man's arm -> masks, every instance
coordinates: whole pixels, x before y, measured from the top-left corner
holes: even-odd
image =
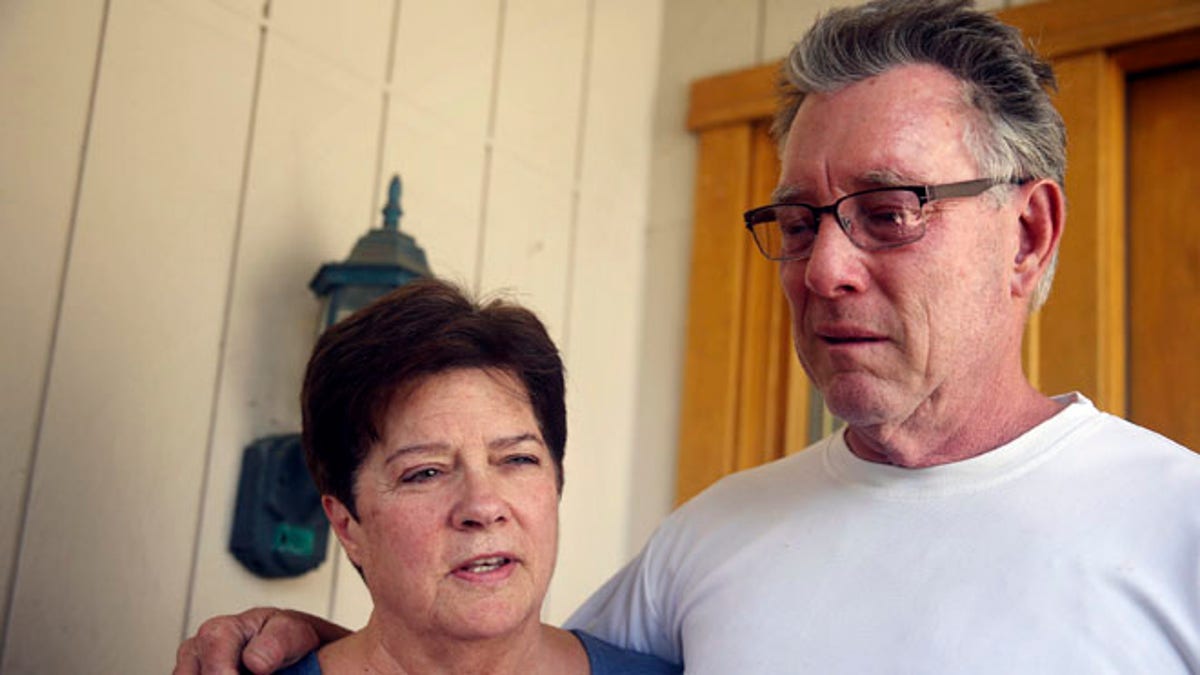
[[[236,615],[218,616],[205,621],[194,635],[179,646],[173,675],[237,675],[240,662],[253,673],[264,675],[296,662],[311,650],[350,634],[349,630],[318,617],[297,611],[272,608],[254,608]]]

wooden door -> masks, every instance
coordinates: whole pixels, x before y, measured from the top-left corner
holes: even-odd
[[[1131,76],[1128,87],[1129,186],[1128,250],[1129,256],[1129,418],[1194,449],[1200,449],[1200,233],[1196,204],[1200,197],[1200,131],[1200,63]]]

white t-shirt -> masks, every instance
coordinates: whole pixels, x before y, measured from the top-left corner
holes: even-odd
[[[962,462],[916,470],[866,462],[851,454],[840,432],[795,455],[724,479],[671,514],[640,554],[566,622],[617,644],[683,662],[688,673],[1200,673],[1200,457],[1165,438],[1098,410],[1078,394],[1058,398],[1070,406],[1009,444]]]

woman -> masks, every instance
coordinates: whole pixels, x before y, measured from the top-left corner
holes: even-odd
[[[327,331],[318,342],[308,366],[302,394],[305,455],[334,531],[370,591],[375,608],[365,628],[313,653],[284,673],[668,673],[679,669],[650,656],[628,652],[585,634],[569,632],[540,623],[540,611],[556,558],[558,501],[563,483],[562,462],[566,437],[563,367],[556,349],[538,318],[525,309],[498,301],[478,306],[444,281],[424,280],[408,284]]]

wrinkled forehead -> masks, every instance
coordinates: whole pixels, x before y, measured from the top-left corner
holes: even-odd
[[[810,93],[800,105],[782,146],[781,175],[777,196],[808,199],[882,186],[950,181],[975,177],[976,163],[966,144],[973,115],[965,100],[965,83],[938,66],[919,64],[899,67],[831,92]]]

